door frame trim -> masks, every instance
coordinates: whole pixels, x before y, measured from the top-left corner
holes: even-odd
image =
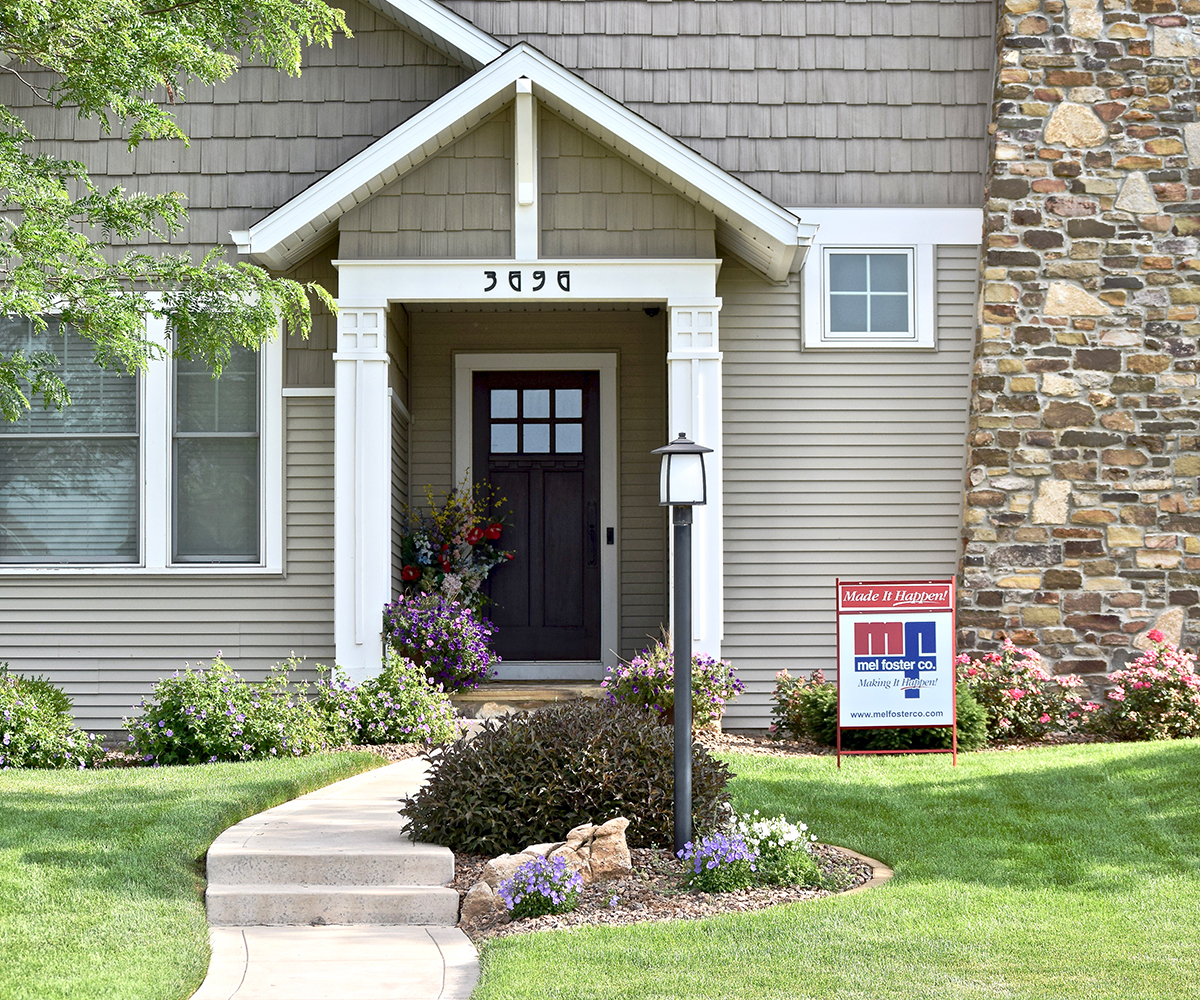
[[[601,660],[594,663],[571,663],[570,677],[546,677],[545,671],[554,667],[557,661],[547,661],[545,665],[502,662],[497,675],[502,679],[590,679],[579,675],[581,670],[597,679],[603,676],[603,668],[617,664],[620,632],[620,591],[619,556],[621,545],[619,497],[619,428],[617,386],[618,356],[616,352],[507,352],[503,353],[455,353],[454,358],[454,482],[461,482],[470,474],[473,440],[472,404],[474,372],[479,371],[599,371],[601,453],[600,458],[600,526],[616,528],[616,545],[601,544],[601,575],[600,618]]]

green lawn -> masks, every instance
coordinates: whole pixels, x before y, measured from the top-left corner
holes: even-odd
[[[832,758],[786,760],[731,754],[737,806],[804,820],[822,840],[856,849],[896,868],[896,879],[879,890],[702,921],[523,935],[490,942],[484,950],[484,978],[474,1000],[549,998],[778,1000],[943,1000],[1193,1000],[1200,992],[1200,740],[1150,744],[1097,745],[961,755],[956,770],[945,756],[850,758],[838,772]]]
[[[288,760],[186,767],[84,771],[0,771],[0,999],[7,1000],[172,1000],[191,996],[206,974],[209,952],[202,898],[202,858],[209,844],[223,829],[245,817],[319,787],[383,763],[381,758],[367,754],[336,754]]]

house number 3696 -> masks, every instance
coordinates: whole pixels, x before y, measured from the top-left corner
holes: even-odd
[[[534,270],[528,274],[532,280],[527,289],[532,292],[541,292],[546,286],[548,273],[544,270]],[[507,274],[507,285],[514,292],[521,293],[523,288],[525,271],[520,270],[509,270]],[[485,281],[483,291],[487,293],[494,291],[500,284],[499,272],[492,270],[485,270],[483,274]],[[570,279],[571,275],[569,270],[559,270],[555,277],[558,288],[563,292],[570,292]]]

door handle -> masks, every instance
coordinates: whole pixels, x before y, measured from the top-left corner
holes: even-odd
[[[594,502],[588,502],[587,507],[587,565],[592,566],[596,564],[598,557],[598,505]]]

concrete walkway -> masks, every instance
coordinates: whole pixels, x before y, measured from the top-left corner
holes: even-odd
[[[444,885],[453,875],[453,856],[446,848],[414,843],[402,835],[398,800],[416,790],[424,779],[425,764],[417,758],[355,776],[244,820],[220,835],[207,853],[207,900],[212,956],[206,980],[191,1000],[467,1000],[478,979],[477,954],[471,942],[456,926],[458,894]]]

